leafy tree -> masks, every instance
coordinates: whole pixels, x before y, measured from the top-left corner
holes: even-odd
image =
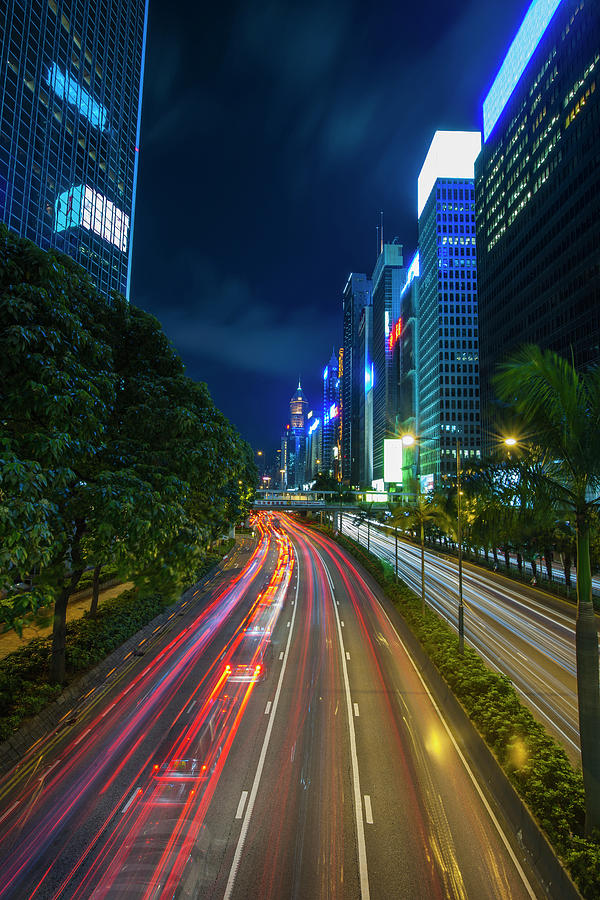
[[[573,365],[553,352],[529,344],[514,354],[499,369],[495,382],[500,399],[511,406],[521,418],[523,427],[546,452],[544,463],[535,474],[535,480],[551,493],[556,502],[570,511],[576,530],[577,560],[577,601],[576,644],[577,676],[582,767],[586,794],[586,832],[600,828],[600,707],[598,637],[592,601],[592,585],[590,559],[590,528],[592,515],[600,503],[600,445],[598,441],[600,430],[600,368],[584,373],[578,372]]]
[[[440,524],[445,521],[445,516],[435,497],[424,494],[420,492],[413,493],[414,498],[410,504],[396,504],[392,509],[392,516],[391,523],[394,527],[398,527],[405,532],[413,533],[420,542],[421,552],[421,594],[422,612],[425,613],[425,529],[432,524]]]

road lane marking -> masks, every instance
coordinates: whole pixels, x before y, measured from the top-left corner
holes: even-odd
[[[268,701],[266,705],[265,711],[265,715],[267,715],[270,713],[271,707],[271,701]]]
[[[346,658],[349,662],[350,658],[350,654],[347,650],[346,652]]]
[[[355,717],[359,717],[359,708],[358,703],[354,702],[353,707],[354,705],[354,713]]]
[[[364,795],[365,809],[365,816],[367,824],[373,824],[373,819],[371,802],[370,795]]]
[[[122,808],[121,813],[123,814],[127,811],[134,801],[138,794],[142,792],[142,788],[138,786],[133,792],[126,805]]]
[[[468,763],[456,741],[441,711],[429,689],[409,651],[382,604],[377,601],[388,621],[412,666],[423,686],[426,693],[442,724],[483,804],[489,815],[503,843],[523,882],[525,888],[530,897],[535,900],[536,896],[499,822],[489,804]]]
[[[284,656],[284,651],[281,651],[279,655],[279,660],[282,660]]]
[[[287,625],[287,626],[285,627],[290,628],[291,622],[289,621],[288,620]]]
[[[77,746],[90,732],[92,728],[88,728],[74,741],[73,746]]]
[[[242,819],[243,812],[248,795],[248,791],[242,791],[240,799],[235,816],[236,819]]]
[[[346,627],[344,626],[344,622],[342,619],[340,623],[341,625],[341,627]]]
[[[186,711],[186,714],[189,714],[193,708],[197,701],[195,700],[193,700],[190,705]]]
[[[282,688],[283,679],[289,657],[289,649],[294,628],[290,627],[283,661],[272,708],[273,714],[269,719],[258,764],[241,828],[224,895],[224,900],[230,900],[233,890],[248,829],[265,763],[266,756],[275,720],[275,716]],[[297,604],[295,603],[291,623],[292,627],[295,621]],[[299,579],[296,585],[296,600],[298,595]]]
[[[360,886],[360,893],[362,900],[369,900],[370,894],[369,887],[362,803],[356,744],[356,738],[352,710],[351,694],[345,656],[345,651],[337,606],[333,605],[337,624],[341,656],[342,668],[347,707],[347,716],[349,732],[355,807],[355,816],[357,832],[357,846],[359,866]],[[333,584],[328,568],[319,552],[315,548],[315,551],[320,558],[333,593]]]

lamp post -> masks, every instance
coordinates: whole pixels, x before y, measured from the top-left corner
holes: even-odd
[[[419,511],[420,525],[421,564],[421,601],[422,615],[425,611],[425,567],[424,544],[424,534],[423,511],[421,508],[421,498],[420,477],[417,473],[417,507]],[[406,434],[402,436],[402,442],[404,447],[418,446],[418,442],[414,435],[410,434]],[[396,561],[396,575],[397,573],[397,559]]]
[[[459,654],[463,655],[464,649],[464,617],[463,594],[462,551],[461,528],[461,492],[460,487],[461,463],[460,452],[461,454],[460,439],[457,435],[456,444],[457,476],[457,529],[458,551],[458,625],[459,647]]]

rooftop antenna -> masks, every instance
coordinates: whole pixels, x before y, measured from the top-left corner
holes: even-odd
[[[381,243],[380,252],[383,252],[384,243],[384,239],[383,216],[383,210],[381,210],[380,213],[380,237]]]
[[[378,223],[376,226],[376,233],[377,237],[376,244],[376,258],[378,257],[380,250],[380,242],[379,233],[380,227]]]

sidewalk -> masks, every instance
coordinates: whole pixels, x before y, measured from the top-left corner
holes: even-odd
[[[30,625],[24,628],[21,638],[14,630],[0,634],[0,659],[17,650],[27,645],[29,641],[35,638],[48,636],[52,634],[52,616],[51,609],[46,609],[50,624],[43,626]],[[91,594],[80,598],[75,595],[70,601],[67,608],[67,622],[73,621],[83,617],[84,613],[89,610],[91,602]],[[108,600],[133,587],[133,583],[129,582],[99,591],[99,605]]]

